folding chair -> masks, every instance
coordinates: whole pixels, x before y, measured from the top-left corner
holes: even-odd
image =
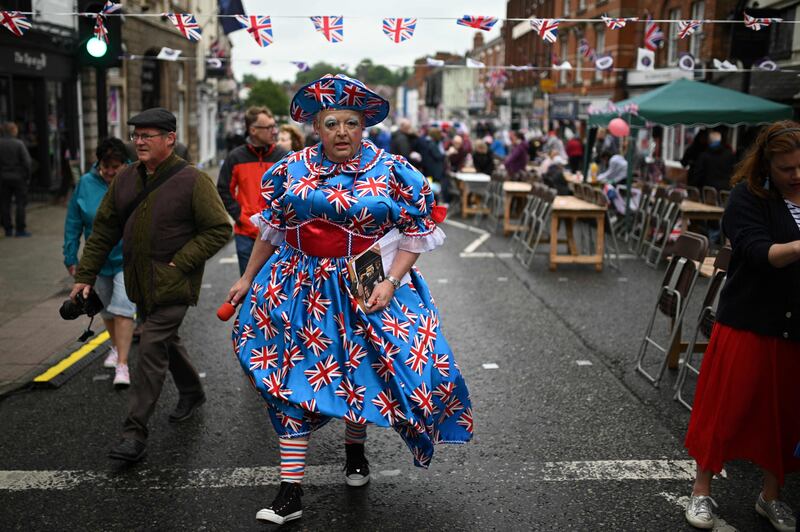
[[[490,223],[491,231],[495,232],[502,223],[504,212],[503,182],[496,181],[492,181],[488,184],[486,199],[484,206],[486,210],[486,217]]]
[[[610,266],[618,271],[621,271],[621,265],[619,247],[618,243],[619,239],[620,224],[613,207],[609,203],[608,199],[602,191],[595,189],[595,204],[606,208],[605,220],[606,224],[606,229],[611,239],[605,238],[604,254]],[[616,258],[616,266],[612,258],[614,255]]]
[[[638,256],[641,256],[644,240],[649,230],[654,209],[659,206],[662,198],[666,196],[666,190],[662,188],[653,188],[646,184],[643,189],[642,200],[639,208],[634,215],[634,220],[629,237],[629,249]]]
[[[522,265],[529,269],[535,254],[536,249],[541,239],[542,235],[549,227],[554,200],[557,194],[556,190],[542,186],[534,189],[539,201],[532,205],[532,209],[530,215],[530,223],[525,234],[520,241],[521,250],[518,257]]]
[[[702,199],[704,204],[714,206],[719,206],[718,194],[716,188],[709,186],[704,186],[702,189]]]
[[[720,190],[719,193],[719,197],[720,205],[723,209],[726,208],[730,197],[731,191],[729,190]]]
[[[646,264],[654,268],[658,267],[664,255],[664,251],[670,239],[670,236],[680,213],[680,205],[683,195],[680,191],[673,191],[666,198],[662,198],[658,205],[654,210],[650,227],[651,232],[647,235],[643,244],[643,255]]]
[[[511,247],[514,257],[524,264],[522,250],[526,249],[525,244],[529,235],[535,224],[535,212],[541,200],[541,196],[538,192],[538,186],[534,185],[523,210],[521,222],[511,237]]]
[[[732,251],[730,247],[726,246],[721,249],[716,257],[714,264],[715,270],[703,300],[702,308],[699,314],[694,333],[690,341],[676,382],[674,399],[691,411],[693,406],[684,397],[684,389],[689,372],[699,377],[700,366],[693,365],[694,352],[698,337],[701,333],[706,340],[710,339],[711,333],[716,320],[716,312],[719,296],[726,279],[726,275]]]
[[[688,201],[701,202],[701,198],[700,189],[694,186],[687,186],[686,188],[687,196]]]
[[[708,241],[705,236],[690,232],[686,232],[679,237],[675,245],[673,254],[658,292],[656,304],[646,329],[636,361],[636,371],[640,373],[654,386],[658,387],[671,356],[679,349],[683,317],[699,273],[699,269],[696,263],[702,264],[708,251]],[[667,347],[661,346],[652,336],[656,317],[660,313],[671,321],[671,325]],[[645,359],[650,345],[662,354],[661,360],[656,369],[655,374],[651,374],[645,366]]]

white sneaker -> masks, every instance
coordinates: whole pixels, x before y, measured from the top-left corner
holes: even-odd
[[[115,376],[113,381],[113,385],[117,388],[124,388],[130,385],[129,369],[127,364],[120,364],[116,366],[115,372]]]
[[[103,364],[104,368],[116,368],[118,361],[118,352],[115,346],[112,346],[110,349],[108,354]]]
[[[713,529],[714,525],[714,519],[713,508],[716,504],[710,496],[691,496],[685,511],[685,517],[688,523],[697,528],[704,529]]]

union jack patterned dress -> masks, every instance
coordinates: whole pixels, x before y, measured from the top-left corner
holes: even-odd
[[[359,155],[345,163],[333,163],[324,158],[320,144],[288,155],[264,175],[261,188],[268,208],[252,218],[261,231],[261,238],[279,246],[256,277],[240,309],[232,335],[234,351],[250,381],[266,402],[269,416],[279,437],[298,437],[311,433],[333,418],[394,428],[410,448],[417,466],[428,467],[436,443],[465,443],[472,438],[473,424],[469,391],[441,329],[439,314],[428,287],[415,267],[410,273],[410,282],[397,289],[389,307],[380,313],[364,314],[351,295],[345,259],[309,256],[285,242],[286,232],[309,220],[325,220],[355,234],[379,236],[396,227],[404,235],[399,248],[414,252],[426,252],[442,244],[445,236],[430,217],[434,197],[425,178],[401,156],[392,156],[364,140]]]

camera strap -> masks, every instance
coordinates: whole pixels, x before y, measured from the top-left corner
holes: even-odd
[[[93,330],[91,328],[94,318],[94,316],[90,316],[90,321],[86,329],[81,335],[78,339],[78,341],[83,342],[85,342],[95,334]]]
[[[172,167],[167,170],[161,175],[155,179],[149,181],[122,213],[121,218],[121,226],[124,227],[128,219],[131,215],[147,196],[172,177],[189,165],[187,161],[181,160]]]

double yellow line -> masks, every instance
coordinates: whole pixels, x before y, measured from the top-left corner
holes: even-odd
[[[97,348],[110,338],[108,331],[103,331],[77,350],[43,373],[34,378],[33,381],[39,383],[48,382],[65,371]]]

